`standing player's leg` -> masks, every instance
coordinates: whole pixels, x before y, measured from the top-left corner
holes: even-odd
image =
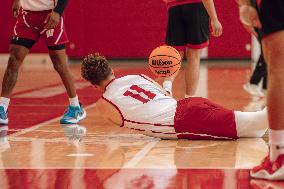
[[[60,123],[65,124],[72,124],[77,123],[86,117],[86,113],[84,109],[80,105],[78,97],[76,93],[74,79],[68,66],[65,44],[68,42],[68,38],[66,32],[65,33],[64,19],[62,16],[57,26],[53,29],[48,30],[41,34],[41,36],[45,41],[46,45],[47,45],[49,50],[49,54],[55,69],[58,73],[61,78],[64,85],[66,89],[69,99],[70,104],[66,112],[63,117],[60,121]]]
[[[185,73],[186,89],[185,97],[194,96],[195,92],[196,92],[199,79],[199,75],[200,59],[201,50],[199,49],[194,49],[188,48],[186,52],[187,56],[187,68]]]
[[[264,56],[268,66],[268,89],[267,100],[268,110],[269,128],[270,126],[269,135],[269,147],[270,153],[265,159],[262,164],[254,168],[251,172],[251,176],[253,177],[272,180],[284,180],[284,119],[283,115],[284,109],[284,100],[283,96],[284,90],[284,66],[283,62],[284,58],[284,18],[283,14],[284,8],[284,2],[281,0],[268,1],[270,0],[262,0],[260,8],[260,17],[262,24],[262,29],[266,37],[262,40]]]
[[[284,66],[283,62],[284,58],[284,30],[270,35],[263,40],[264,55],[268,64],[268,82],[268,90],[267,101],[269,116],[269,124],[270,128],[269,133],[269,146],[270,151],[269,158],[266,159],[265,163],[271,166],[275,166],[274,170],[268,173],[264,164],[254,168],[251,173],[253,177],[270,179],[275,180],[284,180],[284,119],[283,115],[284,107],[284,100],[283,96],[284,92],[284,79],[283,75],[284,71]]]
[[[186,29],[186,44],[187,48],[186,52],[187,62],[187,68],[185,74],[186,88],[185,97],[194,96],[196,92],[198,84],[199,78],[199,74],[201,51],[204,48],[208,46],[209,42],[209,16],[203,4],[201,3],[194,3],[192,4],[188,4],[183,6],[183,17],[186,23],[185,27]]]
[[[168,19],[166,37],[166,44],[174,47],[178,50],[180,54],[182,59],[183,59],[185,50],[186,50],[186,31],[182,16],[182,11],[181,6],[173,6],[168,9]],[[163,87],[171,96],[172,94],[172,84],[178,74],[178,72],[177,71],[174,75],[166,78],[165,79],[163,83]]]
[[[169,77],[166,77],[164,80],[163,84],[163,88],[164,88],[166,92],[168,92],[169,95],[172,96],[172,84],[179,72],[178,70],[176,73]],[[182,60],[184,56],[184,51],[179,51],[179,53],[181,57]]]
[[[69,99],[70,104],[67,111],[64,115],[64,117],[59,121],[63,124],[69,124],[78,123],[78,122],[86,117],[86,113],[84,109],[81,106],[79,102],[78,95],[77,97],[74,81],[74,79],[70,70],[68,66],[65,45],[57,45],[59,46],[55,46],[49,47],[49,54],[53,64],[55,70],[56,70],[60,77],[66,89]]]
[[[10,97],[12,93],[13,88],[14,88],[17,81],[19,68],[22,64],[24,59],[29,52],[29,48],[19,45],[15,44],[11,44],[9,49],[10,53],[10,54],[7,67],[4,76],[2,84],[2,88],[0,100],[0,124],[8,124],[8,117],[7,110],[9,105],[10,99]]]

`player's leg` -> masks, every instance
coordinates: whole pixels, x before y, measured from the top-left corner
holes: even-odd
[[[244,112],[236,111],[234,112],[237,132],[238,137],[261,137],[264,135],[268,128],[268,121],[267,110],[266,108],[262,110],[255,112]]]
[[[166,44],[174,47],[178,50],[180,54],[182,59],[183,59],[185,50],[186,48],[186,36],[185,32],[186,32],[184,23],[182,19],[182,15],[181,6],[176,6],[169,8],[168,13],[167,33],[166,34]],[[178,72],[172,76],[165,78],[164,82],[163,83],[163,87],[171,96],[172,94],[172,84],[178,74]]]
[[[186,39],[187,49],[186,53],[187,61],[187,67],[185,75],[186,86],[186,90],[185,97],[194,96],[196,92],[199,78],[199,71],[200,63],[201,49],[207,47],[209,43],[209,16],[205,8],[202,3],[194,3],[192,4],[188,4],[183,7],[183,17],[186,23]]]
[[[49,47],[49,54],[53,64],[55,70],[56,70],[60,77],[66,89],[69,99],[70,104],[64,116],[60,121],[63,124],[67,124],[78,123],[78,122],[86,117],[86,113],[82,107],[81,106],[79,102],[78,95],[77,97],[74,81],[74,79],[68,65],[67,61],[67,57],[65,47],[65,45],[59,45],[55,46]]]
[[[185,97],[194,96],[197,89],[197,87],[199,79],[199,74],[200,60],[201,50],[199,49],[194,49],[188,48],[186,52],[187,62],[187,66],[185,74],[186,88],[186,90]]]
[[[86,113],[82,106],[80,105],[78,97],[76,93],[74,79],[68,65],[66,52],[65,45],[68,41],[67,35],[65,31],[64,20],[62,16],[59,24],[53,29],[48,30],[43,33],[41,33],[41,37],[44,39],[49,50],[49,54],[55,69],[59,75],[66,89],[69,99],[70,104],[66,112],[63,117],[60,121],[60,123],[65,124],[72,124],[77,123],[86,117]]]
[[[179,71],[177,72],[171,76],[165,78],[163,84],[163,88],[164,88],[166,92],[168,92],[171,97],[172,95],[172,86],[174,81],[176,77],[179,73]],[[184,51],[179,51],[180,54],[183,60],[184,55]]]
[[[283,14],[284,8],[284,2],[281,0],[277,0],[273,1],[263,0],[261,4],[261,18],[263,30],[267,36],[262,40],[264,56],[268,66],[268,87],[267,102],[268,108],[269,132],[269,144],[270,154],[265,159],[262,164],[254,168],[251,172],[252,177],[274,180],[284,180],[284,119],[283,115],[284,109],[284,100],[283,96],[284,92],[284,62],[283,64],[284,56],[284,18]]]
[[[17,81],[19,69],[22,64],[24,59],[29,52],[29,50],[27,47],[15,44],[11,44],[10,47],[10,55],[8,60],[8,64],[3,78],[2,84],[2,88],[0,100],[0,124],[8,124],[8,117],[7,110],[9,105],[10,99],[10,97],[12,93],[13,88],[14,88]]]

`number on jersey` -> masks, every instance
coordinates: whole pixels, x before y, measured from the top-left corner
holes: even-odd
[[[143,104],[146,103],[155,98],[156,94],[153,93],[144,89],[139,87],[140,86],[134,85],[133,84],[130,88],[133,91],[127,90],[123,95],[126,96],[128,96],[133,98],[143,103]],[[140,94],[142,93],[148,97],[146,98]],[[138,92],[136,93],[134,93],[132,91]]]

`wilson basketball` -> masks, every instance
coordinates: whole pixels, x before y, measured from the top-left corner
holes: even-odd
[[[149,61],[148,62],[150,70],[157,76],[160,77],[167,77],[172,75],[178,72],[181,66],[181,57],[178,51],[174,48],[170,46],[159,46],[152,51],[149,57]]]

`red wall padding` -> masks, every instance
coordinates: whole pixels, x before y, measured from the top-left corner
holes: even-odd
[[[69,56],[74,57],[81,57],[91,52],[100,52],[110,58],[142,58],[147,57],[152,49],[164,43],[167,16],[166,13],[166,8],[162,0],[124,0],[120,1],[108,0],[101,1],[97,0],[88,1],[84,0],[70,0],[65,15],[65,22],[70,41],[70,43],[67,47]],[[250,37],[242,28],[238,20],[238,10],[235,1],[221,0],[215,0],[219,16],[224,28],[224,33],[222,37],[218,38],[211,38],[209,49],[209,58],[239,58],[250,57],[250,52],[244,49],[246,43],[250,43]],[[0,31],[0,53],[7,53],[11,34],[15,20],[11,15],[11,8],[12,1],[3,1],[1,8],[1,25],[3,26]],[[46,48],[42,41],[33,48],[33,52],[46,52]]]

